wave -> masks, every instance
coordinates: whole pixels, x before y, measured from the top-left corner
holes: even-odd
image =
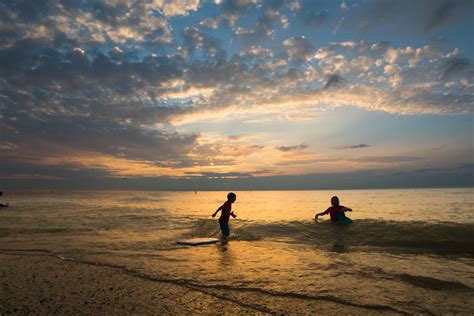
[[[131,203],[135,203],[152,202],[157,202],[162,200],[162,198],[160,197],[124,197],[119,199],[121,201]]]
[[[474,291],[472,288],[460,282],[443,280],[435,278],[423,276],[418,276],[404,273],[404,274],[397,275],[398,279],[411,284],[415,286],[433,290],[446,291],[446,290],[459,291],[466,291],[470,292]]]
[[[59,234],[59,235],[63,234],[86,233],[90,233],[96,231],[91,228],[81,228],[59,227],[33,228],[5,228],[0,227],[0,237],[4,237],[10,235],[18,235],[41,234]]]
[[[417,253],[426,252],[441,254],[463,254],[474,257],[474,225],[448,222],[434,223],[407,221],[357,220],[351,225],[340,226],[329,222],[292,221],[288,222],[272,222],[260,223],[241,221],[235,221],[231,223],[232,237],[235,240],[247,241],[268,240],[329,247],[335,251],[349,251],[352,247],[361,250],[367,248]],[[203,220],[195,223],[192,234],[205,235],[216,231],[217,227],[215,223]]]
[[[406,273],[399,274],[386,271],[381,268],[369,267],[365,266],[354,274],[362,278],[383,279],[393,280],[406,283],[418,287],[431,290],[440,291],[467,292],[474,292],[474,288],[470,287],[470,286],[458,281],[445,280],[429,276],[424,276]]]

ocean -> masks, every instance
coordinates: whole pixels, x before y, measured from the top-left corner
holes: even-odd
[[[446,314],[474,314],[474,188],[455,189],[344,190],[320,191],[236,191],[237,200],[232,207],[238,218],[230,220],[231,236],[227,242],[193,247],[178,245],[177,240],[198,237],[218,237],[220,233],[217,219],[210,216],[226,199],[226,192],[91,191],[5,192],[2,201],[10,203],[11,207],[0,209],[0,251],[31,252],[91,264],[108,266],[151,280],[185,285],[191,288],[217,292],[247,306],[254,306],[265,312],[282,313],[282,308],[265,303],[268,297],[277,298],[287,304],[325,300],[345,305],[362,307],[375,312]],[[339,196],[341,204],[355,210],[346,214],[354,220],[353,224],[344,226],[332,224],[327,215],[314,222],[314,214],[326,210],[333,195]]]

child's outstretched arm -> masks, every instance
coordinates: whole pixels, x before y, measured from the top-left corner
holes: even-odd
[[[344,212],[352,212],[352,209],[347,207],[343,207],[342,210]]]
[[[231,212],[230,215],[234,218],[238,217],[237,216],[234,212]]]
[[[326,210],[326,211],[318,213],[315,215],[315,220],[317,220],[318,216],[320,216],[328,214],[328,210]]]
[[[222,210],[222,209],[224,205],[224,204],[218,208],[218,209],[210,216],[215,217],[220,210]]]

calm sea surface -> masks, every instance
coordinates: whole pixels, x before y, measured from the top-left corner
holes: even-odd
[[[177,240],[195,237],[219,237],[218,221],[210,216],[226,199],[227,192],[132,192],[125,191],[57,192],[5,192],[2,202],[10,202],[11,207],[0,209],[0,251],[31,251],[89,263],[109,265],[152,279],[183,284],[196,288],[216,289],[232,294],[235,299],[244,292],[288,298],[320,299],[377,310],[440,314],[453,313],[474,314],[474,189],[363,190],[331,191],[239,191],[233,209],[238,217],[230,220],[231,234],[229,242],[195,247],[176,245]],[[355,221],[352,225],[340,226],[330,223],[327,216],[317,223],[313,219],[315,213],[327,209],[332,195],[339,195],[342,205],[353,208],[354,212],[347,214]],[[243,302],[256,305],[262,302]]]

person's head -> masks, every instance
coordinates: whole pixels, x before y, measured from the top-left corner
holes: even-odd
[[[331,199],[331,205],[334,206],[338,206],[339,204],[339,198],[337,196],[333,196]]]
[[[229,194],[228,192],[227,198],[228,200],[232,202],[232,203],[236,201],[236,194],[232,192],[230,192]]]

